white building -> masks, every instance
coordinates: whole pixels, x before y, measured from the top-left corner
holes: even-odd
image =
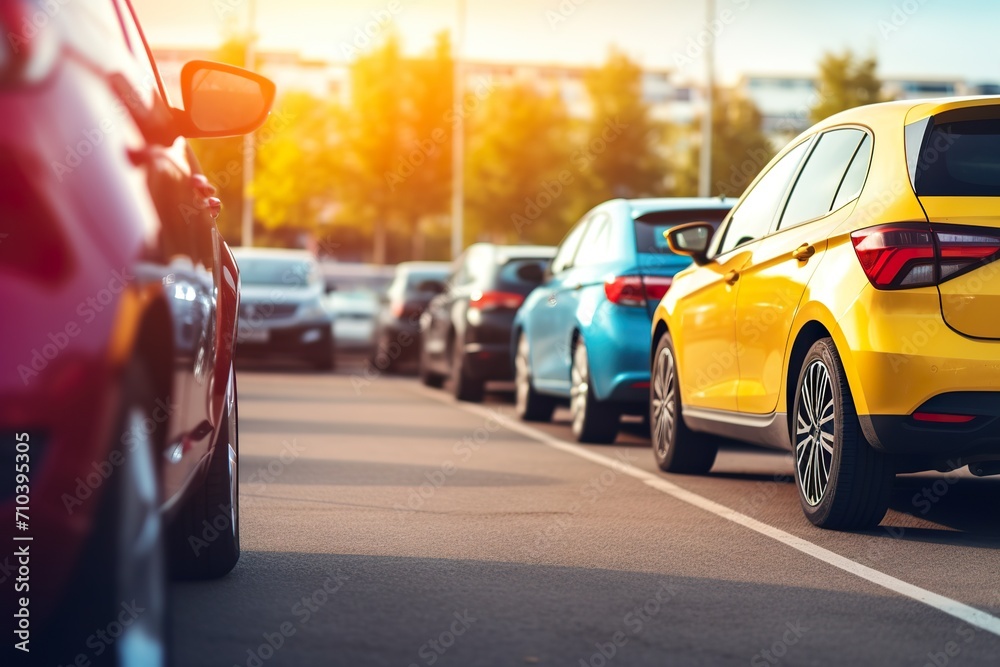
[[[585,76],[589,68],[581,66],[468,62],[464,70],[467,85],[471,91],[485,79],[500,85],[526,83],[548,93],[558,93],[572,117],[587,118],[591,112],[585,85]],[[261,73],[275,81],[279,96],[286,92],[306,92],[318,97],[332,97],[346,102],[350,94],[349,65],[304,59],[292,51],[265,51],[257,54],[261,62]],[[688,104],[692,98],[691,88],[675,88],[670,70],[650,70],[643,73],[642,90],[654,117],[665,121],[684,122],[693,117]],[[179,100],[179,82],[181,69],[186,62],[197,59],[211,59],[216,55],[213,50],[178,48],[154,48],[154,55],[169,92]]]
[[[763,130],[777,147],[782,146],[795,136],[812,125],[809,112],[818,100],[815,78],[799,75],[763,74],[746,74],[740,80],[736,87],[753,102],[763,115]],[[977,94],[996,94],[1000,89],[996,84],[986,84],[970,85],[956,77],[891,77],[883,80],[882,96],[891,100],[909,100]]]
[[[298,53],[291,51],[266,51],[256,54],[261,62],[260,73],[272,79],[276,84],[279,96],[286,92],[305,92],[318,97],[342,97],[347,93],[348,71],[345,66],[301,58]],[[153,54],[169,95],[180,100],[179,84],[181,69],[185,63],[195,59],[212,60],[217,58],[215,50],[184,48],[153,48]]]
[[[813,77],[791,74],[746,74],[736,84],[736,89],[754,103],[763,116],[762,128],[777,148],[810,126],[810,111],[817,100],[816,81]],[[524,83],[535,86],[541,91],[558,93],[573,118],[588,118],[592,112],[584,80],[589,67],[570,65],[470,62],[465,65],[466,84],[472,91],[486,79],[497,85]],[[261,72],[276,82],[279,96],[286,92],[306,92],[318,97],[334,98],[346,103],[350,95],[350,73],[348,64],[305,59],[292,51],[266,51],[257,54],[262,62]],[[684,126],[696,121],[703,107],[702,91],[698,83],[679,80],[673,71],[664,68],[643,71],[642,86],[643,95],[654,119]],[[890,99],[911,99],[972,94],[999,94],[1000,85],[989,83],[968,84],[958,78],[910,77],[890,77],[883,81],[883,95]],[[179,76],[183,64],[194,59],[213,59],[214,51],[185,48],[156,48],[154,54],[169,91],[179,99]]]

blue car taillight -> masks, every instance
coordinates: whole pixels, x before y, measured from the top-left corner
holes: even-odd
[[[605,293],[609,301],[618,305],[638,307],[644,307],[649,302],[659,302],[668,291],[672,283],[672,278],[667,277],[651,276],[626,275],[609,277],[604,283]]]

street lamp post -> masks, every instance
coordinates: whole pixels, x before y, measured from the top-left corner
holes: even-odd
[[[451,217],[451,255],[454,260],[461,254],[464,246],[464,122],[453,122],[452,133],[452,188]],[[466,14],[466,0],[457,0],[456,30],[453,51],[453,90],[454,106],[462,105],[464,101],[464,70],[462,61]]]
[[[713,142],[713,117],[715,78],[715,44],[713,38],[708,45],[705,52],[706,66],[706,82],[704,100],[704,108],[701,123],[701,146],[699,170],[699,197],[711,197],[712,146]],[[706,0],[707,25],[711,34],[711,29],[716,15],[715,0]]]
[[[254,198],[251,192],[251,185],[254,177],[255,157],[255,142],[254,133],[249,133],[243,137],[243,198],[241,222],[241,245],[247,247],[253,247],[254,223]],[[248,0],[248,32],[244,60],[244,66],[248,69],[254,69],[256,32],[256,0]]]

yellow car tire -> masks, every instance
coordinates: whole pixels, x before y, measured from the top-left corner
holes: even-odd
[[[825,338],[816,342],[806,355],[796,385],[791,434],[792,438],[796,484],[804,514],[814,524],[823,528],[840,530],[863,529],[877,526],[887,511],[894,476],[888,458],[869,444],[862,432],[851,393],[840,357],[831,338]]]
[[[676,359],[677,357],[670,334],[666,332],[659,341],[654,355],[650,389],[650,405],[649,418],[652,446],[657,465],[662,471],[685,474],[705,474],[712,468],[722,439],[712,435],[694,431],[687,427],[683,419]]]

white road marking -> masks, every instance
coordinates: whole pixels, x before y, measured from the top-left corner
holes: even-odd
[[[502,422],[503,427],[558,450],[574,455],[639,480],[654,489],[727,520],[738,524],[876,585],[927,605],[975,627],[1000,636],[1000,618],[976,608],[919,587],[854,561],[813,543],[750,517],[683,488],[657,475],[635,467],[622,460],[595,453],[579,445],[562,440],[518,421],[516,415],[472,404],[457,402],[443,392],[417,387],[420,394],[479,416],[488,417],[500,414],[511,417]]]

